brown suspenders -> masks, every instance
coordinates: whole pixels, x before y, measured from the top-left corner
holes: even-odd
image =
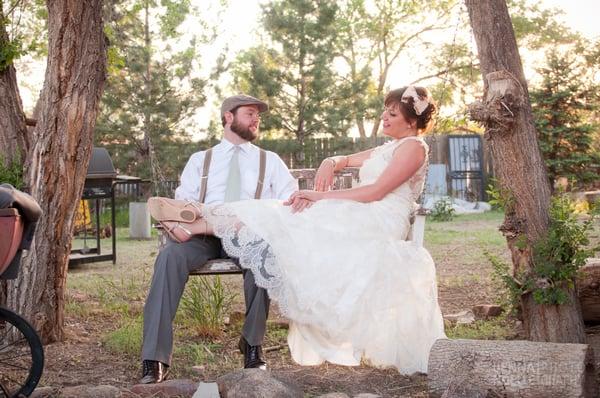
[[[209,148],[205,153],[205,157],[204,159],[199,198],[199,203],[204,203],[207,187],[208,174],[210,166],[212,155],[212,149],[214,148]],[[260,199],[262,191],[264,185],[264,181],[266,166],[266,151],[260,149],[259,171],[259,175],[256,189],[254,199]]]

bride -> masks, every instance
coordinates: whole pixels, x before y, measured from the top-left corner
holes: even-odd
[[[343,365],[358,365],[363,360],[375,366],[395,366],[400,373],[426,372],[429,350],[437,339],[445,338],[443,320],[437,299],[435,267],[432,259],[425,249],[405,240],[410,226],[410,218],[425,182],[428,160],[428,146],[419,135],[431,128],[437,108],[424,87],[407,86],[386,94],[382,116],[383,132],[393,140],[379,147],[351,155],[325,159],[317,171],[314,190],[297,191],[283,204],[276,200],[249,200],[216,205],[201,205],[164,198],[151,198],[148,203],[152,216],[159,221],[174,241],[184,241],[194,234],[211,234],[220,237],[229,256],[239,258],[241,266],[253,272],[257,285],[266,289],[271,299],[277,301],[282,314],[291,320],[288,341],[293,360],[302,365],[316,365],[325,361]],[[329,191],[335,171],[348,166],[360,167],[360,185],[350,189]]]

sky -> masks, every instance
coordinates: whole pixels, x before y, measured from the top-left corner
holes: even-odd
[[[260,4],[267,0],[229,0],[229,4],[223,15],[223,21],[220,29],[223,33],[216,42],[216,48],[220,48],[225,42],[229,45],[230,51],[234,54],[252,46],[256,43],[256,32],[259,28]],[[560,17],[566,25],[591,39],[600,37],[600,24],[597,19],[600,14],[600,0],[539,0],[542,5],[548,7],[556,7],[564,11],[565,15]],[[31,110],[43,83],[43,71],[44,65],[40,65],[36,68],[31,66],[30,70],[19,68],[17,74],[26,113]],[[222,99],[210,96],[205,106],[199,110],[193,121],[199,130],[206,128],[211,118],[215,119]],[[408,83],[407,78],[407,65],[400,63],[390,71],[388,83],[388,87],[398,87]],[[215,3],[221,0],[193,0],[201,11],[207,9],[207,3]],[[211,51],[207,48],[202,55],[203,61],[209,61],[211,57]],[[226,76],[220,81],[221,85],[229,84],[229,80]],[[232,94],[226,88],[223,94]],[[197,139],[202,137],[198,134],[192,134]],[[187,29],[194,30],[193,24]],[[218,49],[212,56],[216,57]],[[21,66],[25,63],[21,62]]]

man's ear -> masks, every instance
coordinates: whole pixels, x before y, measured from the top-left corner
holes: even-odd
[[[227,124],[231,124],[233,121],[234,117],[233,113],[228,111],[229,112],[225,112],[224,115],[226,123]]]

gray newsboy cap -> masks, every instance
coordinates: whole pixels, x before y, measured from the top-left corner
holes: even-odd
[[[259,109],[259,112],[264,112],[269,109],[268,104],[254,97],[248,95],[242,94],[229,97],[224,100],[221,107],[221,117],[223,117],[225,113],[231,111],[236,108],[240,106],[257,105]]]

